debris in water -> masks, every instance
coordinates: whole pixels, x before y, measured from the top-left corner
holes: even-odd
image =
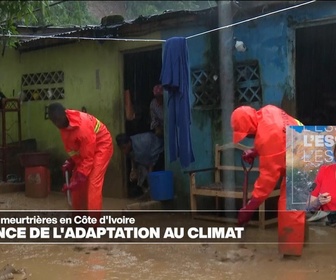
[[[21,274],[21,276],[20,280],[25,280],[29,277],[28,276],[25,269],[24,268],[20,269],[16,269],[13,264],[9,265],[10,264],[6,264],[0,271],[0,280],[14,279],[14,274]],[[31,276],[30,274],[29,276]]]
[[[216,251],[215,254],[216,258],[220,261],[223,262],[228,262],[247,261],[251,260],[254,258],[254,254],[252,250],[242,248],[240,249],[227,251],[225,254],[220,253]]]
[[[0,280],[14,279],[14,277],[13,273],[7,273],[9,274],[5,274],[0,276]]]

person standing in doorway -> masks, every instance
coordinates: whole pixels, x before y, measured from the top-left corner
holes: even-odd
[[[151,102],[150,105],[150,111],[151,121],[150,128],[157,136],[162,138],[163,136],[164,123],[163,102],[163,89],[162,85],[158,84],[153,87],[153,91],[154,97]]]

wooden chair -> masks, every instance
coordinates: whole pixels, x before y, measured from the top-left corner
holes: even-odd
[[[228,166],[221,164],[221,154],[230,149],[234,149],[242,152],[251,148],[240,144],[229,143],[224,145],[216,145],[215,150],[215,167],[195,170],[188,171],[190,178],[190,201],[193,218],[199,219],[219,221],[233,223],[237,223],[237,218],[221,217],[214,215],[206,215],[198,213],[197,197],[215,197],[215,206],[218,211],[219,205],[220,198],[228,199],[243,200],[243,186],[235,186],[234,190],[228,190],[224,185],[221,179],[221,171],[230,171],[243,172],[243,167],[234,165]],[[280,189],[275,189],[268,198],[259,208],[257,221],[251,220],[248,224],[254,225],[258,225],[260,229],[265,229],[266,225],[277,224],[277,218],[272,218],[266,219],[265,214],[265,202],[272,198],[278,198],[280,194]],[[214,182],[206,185],[199,185],[196,181],[196,173],[205,172],[207,171],[214,171]],[[259,172],[258,167],[253,167],[250,172]],[[251,198],[251,190],[248,193],[248,198]],[[253,184],[250,179],[249,185],[252,186]],[[239,209],[231,209],[235,211]]]

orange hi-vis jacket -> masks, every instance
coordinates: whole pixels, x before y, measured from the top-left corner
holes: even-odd
[[[280,189],[280,196],[278,204],[278,222],[279,250],[282,254],[295,255],[301,255],[304,238],[305,211],[286,211],[286,180],[285,176],[286,166],[286,127],[290,125],[303,125],[299,121],[285,113],[284,111],[277,107],[272,105],[267,105],[257,111],[253,107],[245,106],[241,106],[234,111],[231,117],[231,123],[233,130],[233,137],[235,143],[240,141],[248,135],[255,135],[254,143],[254,147],[259,156],[259,176],[255,182],[252,196],[261,200],[266,200],[276,186],[277,182],[282,178]]]
[[[291,125],[301,125],[301,123],[292,117],[288,115],[282,110],[272,105],[268,105],[257,111],[251,107],[247,106],[243,106],[236,109],[233,114],[231,119],[234,137],[234,143],[238,142],[250,134],[255,135],[254,146],[259,156],[259,165],[260,175],[254,185],[254,189],[252,195],[256,198],[264,200],[269,196],[274,189],[276,184],[281,176],[285,174],[286,163],[285,159],[286,153],[286,126]]]
[[[102,202],[102,189],[104,180],[104,176],[110,159],[113,153],[113,145],[110,133],[104,124],[92,115],[82,112],[74,110],[66,110],[66,115],[69,121],[69,127],[64,129],[60,129],[62,140],[66,151],[70,157],[74,160],[75,164],[74,172],[80,172],[88,177],[88,183],[86,188],[77,192],[72,192],[73,208],[76,210],[100,210]]]
[[[112,145],[111,136],[105,125],[93,116],[89,114],[73,110],[66,110],[66,114],[69,121],[69,127],[60,130],[65,149],[68,154],[74,161],[76,165],[76,170],[87,176],[90,174],[93,165],[95,153],[102,147]]]

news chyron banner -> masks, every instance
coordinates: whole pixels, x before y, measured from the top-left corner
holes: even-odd
[[[147,211],[143,212],[139,211],[110,211],[92,212],[82,211],[78,212],[56,211],[0,211],[0,243],[30,244],[34,243],[53,244],[57,243],[61,244],[70,243],[181,243],[195,243],[240,242],[244,236],[244,228],[232,225],[227,225],[223,223],[213,222],[212,223],[193,219],[190,212],[172,211]],[[210,213],[218,217],[226,213]]]
[[[286,132],[286,200],[287,198],[286,205],[287,210],[306,210],[311,192],[314,188],[314,183],[316,175],[320,167],[324,165],[329,165],[334,163],[334,154],[333,154],[336,141],[336,126],[288,126]]]

